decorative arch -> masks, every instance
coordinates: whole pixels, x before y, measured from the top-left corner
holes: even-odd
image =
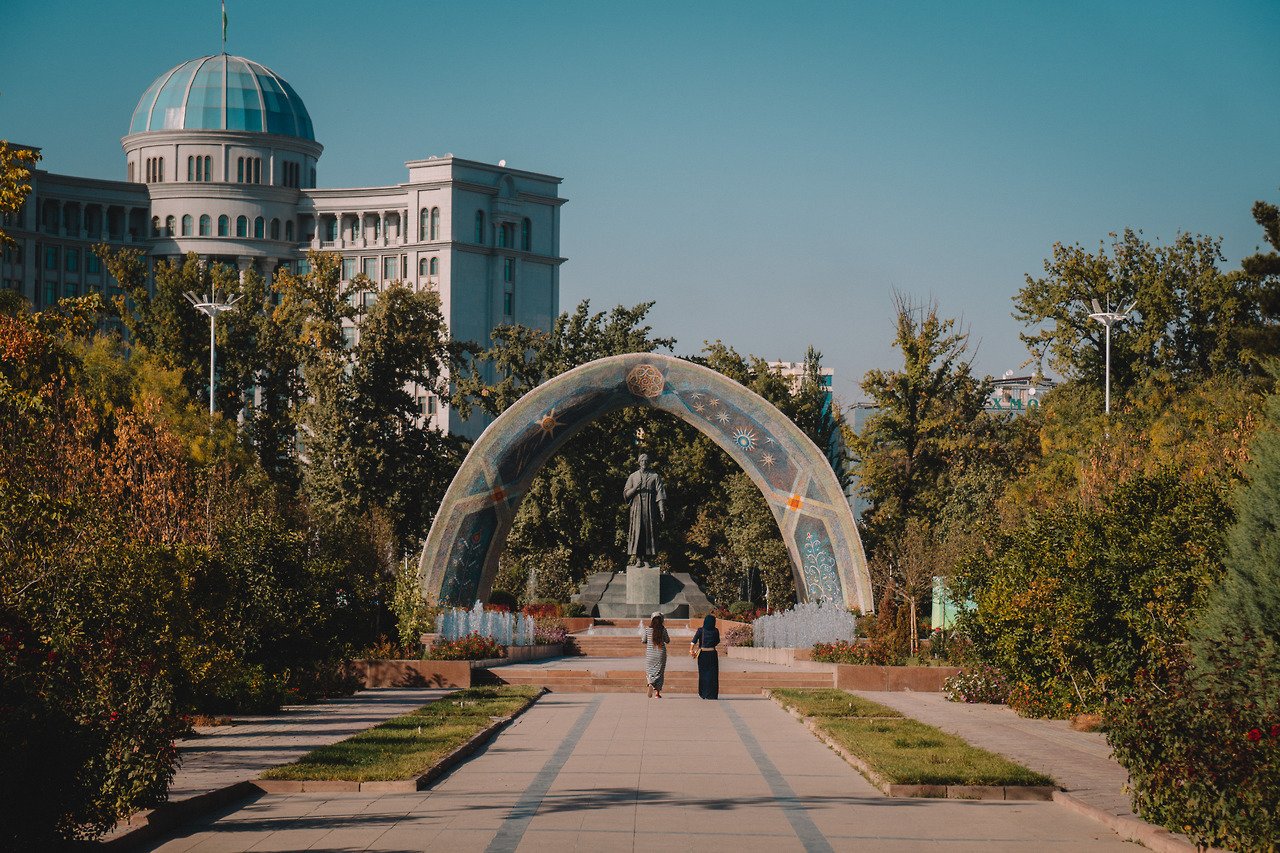
[[[835,600],[866,613],[874,611],[869,573],[851,510],[827,458],[795,424],[770,403],[738,383],[706,367],[667,355],[649,353],[614,356],[582,365],[535,388],[496,418],[476,441],[450,485],[423,548],[419,569],[425,596],[432,601],[462,605],[489,598],[504,545],[520,503],[537,473],[576,432],[607,413],[639,405],[667,412],[699,429],[732,457],[758,487],[771,508],[789,552],[800,600]]]

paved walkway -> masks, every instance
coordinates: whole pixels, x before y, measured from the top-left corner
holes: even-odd
[[[1064,720],[1038,720],[1022,718],[1005,706],[949,702],[939,693],[856,691],[861,695],[959,736],[973,745],[999,753],[1032,769],[1050,776],[1067,792],[1088,803],[1118,816],[1133,817],[1128,795],[1122,790],[1128,779],[1127,772],[1111,756],[1111,751],[1102,733],[1074,731]]]
[[[445,690],[411,689],[387,689],[361,692],[317,705],[289,707],[274,715],[235,717],[233,725],[198,729],[198,737],[179,741],[182,762],[170,790],[170,802],[183,799],[257,777],[266,769],[293,761],[315,748],[339,741],[391,718],[409,712],[449,692]]]
[[[153,849],[168,851],[285,850],[477,851],[554,850],[916,851],[1136,851],[1100,825],[1052,803],[887,799],[779,707],[764,698],[734,698],[712,703],[681,695],[654,701],[632,694],[549,694],[507,729],[484,751],[428,791],[382,796],[369,794],[262,796],[190,825]]]

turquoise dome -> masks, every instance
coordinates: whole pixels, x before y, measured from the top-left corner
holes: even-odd
[[[266,132],[314,141],[313,127],[306,107],[289,83],[264,66],[241,57],[218,54],[187,61],[159,76],[145,91],[133,112],[129,133],[165,130],[221,130]]]

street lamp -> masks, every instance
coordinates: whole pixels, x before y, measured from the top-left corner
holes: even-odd
[[[1114,312],[1110,310],[1109,295],[1107,301],[1107,311],[1103,310],[1096,298],[1091,299],[1093,311],[1088,317],[1103,324],[1105,328],[1105,395],[1104,412],[1109,415],[1110,405],[1110,337],[1113,324],[1126,319],[1136,305],[1136,300],[1121,312]]]
[[[215,291],[203,296],[198,296],[192,292],[188,292],[183,295],[195,308],[204,313],[210,318],[210,366],[209,413],[211,417],[214,413],[215,390],[216,328],[216,319],[219,314],[230,310],[242,299],[242,295],[235,296],[228,300],[224,298],[220,300]]]

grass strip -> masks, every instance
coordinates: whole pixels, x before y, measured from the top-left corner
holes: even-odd
[[[775,688],[770,692],[786,705],[806,717],[896,718],[904,717],[900,712],[859,696],[837,689],[791,689]]]
[[[262,774],[262,778],[280,780],[390,781],[408,779],[424,771],[489,725],[494,717],[504,717],[519,711],[542,693],[539,687],[526,685],[504,686],[474,687],[461,690],[339,742],[315,749],[293,763],[273,768]]]
[[[771,695],[803,716],[812,717],[814,726],[850,753],[866,763],[889,784],[961,786],[1047,786],[1055,784],[1050,777],[1030,770],[997,754],[972,746],[962,739],[919,721],[905,717],[888,707],[838,690],[775,689]],[[843,697],[854,700],[848,713],[833,713],[847,700]]]

